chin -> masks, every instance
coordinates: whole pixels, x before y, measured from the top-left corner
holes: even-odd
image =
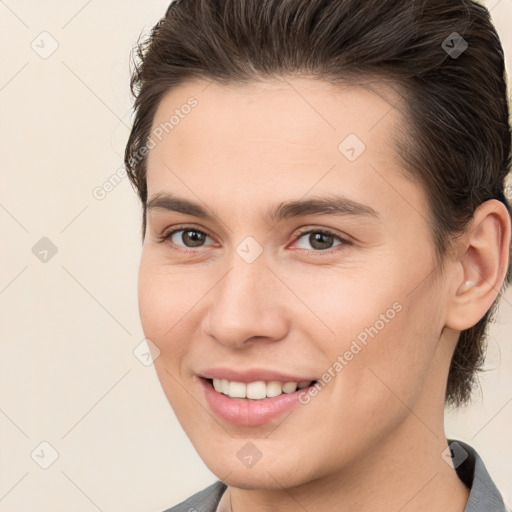
[[[271,471],[263,466],[258,470],[254,468],[245,470],[239,468],[235,469],[229,469],[225,467],[223,472],[219,473],[212,471],[216,476],[228,486],[245,490],[263,490],[270,491],[272,490],[279,491],[283,489],[292,488],[303,483],[295,476],[291,481],[288,469],[286,473],[275,470]]]
[[[213,450],[209,446],[207,456],[204,451],[197,450],[199,455],[210,471],[216,475],[219,480],[232,487],[248,490],[282,490],[282,488],[291,488],[306,483],[315,477],[299,471],[301,464],[304,464],[304,457],[299,456],[299,452],[294,452],[293,461],[270,452],[250,467],[245,465],[237,456],[240,443],[243,447],[244,442],[237,442],[233,450],[223,447],[217,450]],[[310,470],[309,466],[303,469]]]

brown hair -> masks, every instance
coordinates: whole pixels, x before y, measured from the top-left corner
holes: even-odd
[[[131,80],[135,117],[125,153],[125,163],[130,180],[137,190],[143,206],[143,239],[146,227],[146,148],[155,113],[164,94],[185,81],[197,78],[224,83],[241,83],[293,74],[339,83],[374,77],[395,85],[404,99],[403,112],[407,125],[395,140],[397,151],[407,172],[421,184],[426,192],[430,209],[430,224],[437,260],[441,270],[453,238],[465,230],[477,207],[487,200],[494,198],[504,203],[510,213],[510,207],[504,194],[505,179],[511,166],[511,138],[503,49],[486,8],[469,0],[175,0],[169,6],[166,13],[143,42],[139,40]],[[446,404],[458,406],[468,402],[484,362],[487,328],[496,310],[499,299],[512,279],[510,261],[506,278],[495,301],[482,319],[472,327],[461,332],[451,363],[446,392]]]

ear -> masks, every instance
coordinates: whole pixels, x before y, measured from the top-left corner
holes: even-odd
[[[481,204],[476,210],[467,230],[459,239],[462,246],[461,254],[455,262],[456,269],[448,303],[446,326],[455,330],[462,331],[475,325],[488,311],[498,294],[506,276],[509,259],[511,228],[511,221],[506,206],[500,201],[493,199]]]

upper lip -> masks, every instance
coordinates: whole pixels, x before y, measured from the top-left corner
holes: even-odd
[[[216,367],[205,369],[197,374],[201,377],[208,379],[224,379],[237,382],[248,383],[258,381],[279,381],[284,383],[289,382],[299,382],[316,380],[315,378],[311,378],[304,376],[299,376],[280,372],[269,369],[259,368],[253,368],[242,370],[231,368]]]

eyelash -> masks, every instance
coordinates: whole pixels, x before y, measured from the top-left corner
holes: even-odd
[[[330,253],[338,247],[351,245],[351,241],[338,235],[330,230],[319,228],[314,229],[306,229],[297,231],[293,234],[294,242],[295,242],[307,234],[316,233],[320,233],[324,235],[332,236],[342,243],[324,250],[306,249],[301,249],[309,253],[321,254]],[[175,228],[167,233],[165,233],[159,238],[159,242],[162,243],[171,239],[174,234],[181,231],[193,231],[212,238],[207,232],[188,225],[183,225]],[[183,247],[185,246],[179,246],[179,250],[183,252],[197,252],[204,247],[199,247],[198,249]]]

